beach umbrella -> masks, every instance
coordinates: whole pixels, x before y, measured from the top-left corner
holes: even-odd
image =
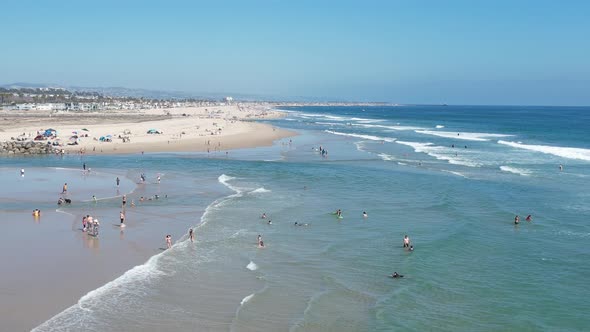
[[[110,135],[106,135],[107,138],[111,138],[113,136],[109,134]]]
[[[83,131],[90,131],[88,129],[84,128],[80,129]]]
[[[73,142],[77,141],[77,137],[73,136],[69,138],[70,143],[71,142]]]

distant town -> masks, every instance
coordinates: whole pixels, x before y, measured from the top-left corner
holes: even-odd
[[[19,111],[57,111],[71,112],[81,111],[126,110],[184,107],[189,106],[211,106],[227,104],[233,102],[233,97],[225,97],[220,100],[186,98],[188,99],[161,99],[137,97],[107,96],[97,92],[77,91],[70,91],[64,88],[53,88],[49,87],[31,88],[4,88],[0,87],[0,109],[8,111],[12,110]]]

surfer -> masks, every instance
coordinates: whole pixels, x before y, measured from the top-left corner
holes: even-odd
[[[519,224],[520,219],[518,215],[516,215],[514,219],[514,224]]]
[[[410,240],[408,236],[409,235],[405,235],[403,241],[403,248],[407,248],[410,247]]]
[[[403,278],[404,276],[399,274],[396,272],[395,272],[389,277],[394,278]]]

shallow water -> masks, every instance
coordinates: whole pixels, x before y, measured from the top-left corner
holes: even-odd
[[[401,329],[420,330],[585,330],[590,324],[585,312],[588,304],[587,276],[590,271],[588,181],[590,176],[588,120],[589,109],[444,107],[316,108],[292,109],[288,117],[272,123],[301,131],[301,135],[266,148],[233,151],[217,159],[201,154],[167,154],[83,157],[95,169],[119,169],[135,180],[141,172],[167,174],[174,185],[165,190],[175,197],[147,212],[142,225],[159,222],[157,215],[191,215],[191,202],[198,192],[218,192],[198,199],[210,201],[206,213],[193,216],[197,239],[194,244],[182,237],[171,250],[161,252],[116,280],[84,296],[79,302],[38,327],[37,331],[62,330],[159,331],[173,327],[177,330],[264,331],[385,331]],[[4,159],[4,168],[20,169],[22,163],[33,166],[72,167],[79,164],[79,157]],[[401,248],[404,233],[410,236],[416,250],[410,253]],[[267,247],[258,250],[255,239],[260,233]],[[328,157],[323,159],[315,149],[321,146],[328,150]],[[403,279],[387,278],[394,270],[404,275]],[[337,219],[331,212],[342,208],[344,219]],[[515,214],[522,216],[520,226],[512,224]],[[259,218],[264,211],[273,224]],[[61,179],[50,185],[61,189]],[[533,223],[523,220],[532,213]],[[311,224],[307,226],[294,226],[294,222]]]

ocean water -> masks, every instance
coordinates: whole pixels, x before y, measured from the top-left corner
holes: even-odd
[[[174,248],[159,253],[109,283],[89,293],[38,327],[34,331],[203,331],[390,331],[394,330],[487,331],[584,331],[590,328],[588,276],[590,272],[590,188],[590,108],[540,107],[401,106],[397,107],[319,107],[289,108],[287,117],[270,123],[299,131],[300,135],[264,148],[231,151],[228,156],[184,153],[83,157],[95,170],[119,170],[133,184],[140,172],[167,174],[169,200],[158,203],[158,214],[190,216],[197,231],[195,244],[176,233]],[[80,157],[3,158],[3,169],[19,169],[23,163],[41,173],[45,169],[80,167]],[[412,252],[402,249],[402,239],[407,233],[416,249]],[[267,246],[260,250],[255,244],[260,234]],[[206,206],[205,212],[191,212],[191,205]],[[331,213],[342,208],[344,219],[338,219]],[[329,152],[325,158],[315,151],[321,146]],[[394,271],[405,276],[401,279],[387,278]],[[514,215],[521,215],[520,225],[513,225]],[[260,218],[265,212],[272,224]],[[203,198],[201,192],[215,192]],[[146,216],[146,222],[159,222]],[[531,213],[533,222],[524,220]],[[295,226],[295,221],[309,226]]]

